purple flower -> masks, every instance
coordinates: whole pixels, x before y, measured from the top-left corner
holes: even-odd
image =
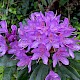
[[[47,43],[46,44],[47,49],[50,50],[52,46],[54,48],[59,48],[59,40],[57,35],[51,32],[48,34],[47,40],[48,39]]]
[[[44,44],[45,45],[48,41],[47,36],[44,34],[39,33],[41,32],[35,32],[34,35],[34,40],[33,38],[34,41],[32,43],[31,48],[35,48],[38,47],[39,44]]]
[[[12,29],[11,33],[7,34],[6,37],[7,37],[9,42],[11,42],[17,40],[17,29],[16,25],[12,25],[11,28]]]
[[[17,66],[21,67],[22,66],[27,66],[28,64],[28,70],[29,68],[28,72],[32,71],[31,70],[31,65],[32,59],[31,61],[31,56],[27,56],[26,54],[23,54],[19,56],[18,55],[17,59],[20,60],[17,64]]]
[[[51,32],[56,33],[58,32],[59,28],[59,24],[56,20],[52,20],[50,23],[50,28]]]
[[[63,44],[70,49],[74,51],[76,50],[76,51],[80,50],[80,45],[76,43],[78,42],[76,39],[72,38],[66,38],[63,40]]]
[[[19,41],[18,42],[18,46],[22,48],[27,48],[26,52],[30,52],[29,51],[31,48],[31,46],[33,42],[31,38],[29,36],[31,35],[29,34],[25,36],[23,35]]]
[[[47,76],[46,76],[45,80],[61,80],[58,74],[51,70]]]
[[[45,16],[41,13],[43,12],[35,12],[31,14],[31,18],[29,18],[33,21],[37,21],[38,22],[43,21],[44,17]]]
[[[53,13],[55,12],[51,11],[47,11],[49,12],[45,12],[45,17],[44,17],[46,22],[46,20],[51,21],[56,20],[59,24],[60,20],[60,16],[62,15],[55,16],[58,15]],[[53,24],[54,24],[54,23],[53,22]]]
[[[0,21],[1,28],[0,29],[0,33],[4,33],[7,34],[8,33],[7,26],[7,22],[5,21]]]
[[[8,48],[7,47],[6,41],[5,40],[3,36],[1,34],[0,36],[0,56],[1,56],[5,55]]]
[[[10,46],[10,49],[8,51],[9,54],[13,54],[17,56],[16,57],[20,56],[21,54],[25,54],[26,51],[22,48],[18,46],[18,41],[13,41],[15,42],[11,42],[9,46]]]
[[[45,19],[51,21],[49,20],[53,20],[55,17],[54,12],[50,11],[46,12],[45,13]]]
[[[17,66],[21,66],[19,67],[23,66],[27,66],[28,64],[29,73],[31,70],[31,61],[32,61],[30,56],[28,56],[25,54],[26,52],[24,49],[18,46],[18,42],[16,40],[15,42],[11,42],[10,45],[11,49],[7,52],[10,54],[12,54],[16,56],[16,59],[20,60],[17,64]]]
[[[75,31],[75,27],[74,29],[70,24],[69,26],[69,22],[68,18],[65,18],[63,22],[59,24],[59,26],[58,33],[62,34],[64,37],[68,37],[71,36],[73,31]]]
[[[27,18],[27,23],[29,24],[26,25],[27,29],[26,27],[26,32],[29,32],[34,33],[36,31],[36,27],[37,23],[35,20],[35,22],[28,19]]]
[[[74,54],[73,51],[77,51],[80,50],[80,45],[77,44],[77,42],[79,41],[75,40],[75,38],[64,38],[63,41],[64,46],[66,46],[66,47],[69,51],[69,55],[73,58],[74,58]]]
[[[19,23],[20,27],[18,30],[19,36],[20,38],[18,43],[19,47],[25,48],[28,47],[27,53],[30,49],[32,44],[33,39],[33,35],[31,33],[30,35],[30,31],[28,34],[24,28],[22,23],[21,22]]]
[[[68,61],[67,57],[69,57],[69,53],[68,53],[66,48],[64,47],[60,47],[57,52],[54,53],[52,58],[53,60],[53,67],[56,67],[58,61],[59,62],[60,61],[61,62],[65,65],[69,65],[69,61]]]
[[[2,21],[0,22],[1,28],[0,29],[0,33],[5,33],[5,35],[7,38],[9,42],[11,42],[17,40],[17,35],[16,32],[17,34],[17,29],[16,25],[12,25],[11,28],[12,30],[10,34],[8,31],[7,26],[7,22],[6,21]]]
[[[32,57],[32,60],[34,60],[42,58],[43,62],[43,63],[47,64],[48,60],[49,55],[50,56],[49,52],[51,48],[52,48],[56,50],[54,54],[53,55],[53,64],[55,68],[56,65],[58,61],[59,63],[59,61],[66,65],[70,64],[69,63],[68,59],[66,58],[70,56],[73,58],[74,58],[74,54],[73,51],[78,50],[80,50],[80,47],[75,40],[71,38],[72,39],[68,38],[72,35],[73,35],[73,31],[75,31],[75,30],[69,23],[69,22],[68,18],[63,19],[65,20],[60,20],[60,16],[62,15],[58,15],[58,16],[51,11],[47,11],[49,12],[45,12],[45,15],[42,14],[42,12],[36,12],[32,13],[29,19],[27,19],[27,24],[22,24],[21,22],[19,23],[20,27],[18,30],[20,40],[19,38],[18,46],[20,46],[18,47],[25,49],[23,48],[27,48],[26,52],[29,52],[31,48],[33,48],[32,52],[34,53]],[[48,54],[45,53],[47,52]],[[41,46],[42,45],[44,46]],[[63,59],[65,60],[62,60]]]
[[[48,62],[48,58],[50,55],[50,54],[47,50],[45,45],[41,44],[40,44],[37,46],[39,47],[34,49],[30,52],[34,53],[32,57],[32,60],[34,60],[38,59],[38,61],[41,57],[42,59],[44,64],[47,64]]]

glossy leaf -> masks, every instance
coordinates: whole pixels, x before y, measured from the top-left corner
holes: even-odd
[[[29,80],[44,80],[46,76],[48,73],[49,67],[45,65],[41,64],[42,65],[38,65],[32,73]]]
[[[11,67],[5,67],[4,70],[3,75],[3,79],[1,80],[11,80],[14,72],[15,72],[16,68],[17,67],[13,66]]]
[[[47,4],[46,0],[41,0],[42,4],[46,6],[47,6]]]
[[[17,60],[10,59],[12,58],[8,55],[4,55],[6,56],[0,57],[0,66],[4,66],[8,67],[16,65],[17,61]]]
[[[53,0],[47,0],[48,4],[50,5]]]
[[[2,80],[4,68],[3,66],[0,66],[0,80]]]
[[[80,75],[78,73],[73,67],[69,66],[63,66],[59,67],[62,73],[69,76],[74,80],[80,80]]]
[[[74,67],[76,70],[80,70],[80,62],[76,61],[78,60],[72,60],[71,58],[70,63],[70,65]]]
[[[60,0],[59,4],[60,6],[64,6],[65,3],[69,2],[69,0]]]
[[[43,5],[39,4],[38,5],[39,9],[42,11],[44,11],[44,9]]]
[[[76,60],[80,60],[80,52],[75,52],[75,58]]]
[[[28,80],[29,76],[27,67],[23,69],[17,71],[17,80]]]

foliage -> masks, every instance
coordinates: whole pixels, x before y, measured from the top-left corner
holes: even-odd
[[[80,11],[79,6],[80,8],[80,2],[77,1],[79,0],[0,0],[0,20],[6,20],[11,27],[11,24],[15,24],[18,25],[18,22],[23,21],[21,22],[25,23],[25,19],[33,12],[39,11],[43,11],[42,12],[51,10],[58,14],[61,14],[62,16],[62,20],[65,16],[68,17],[71,22],[71,23],[76,29],[77,38],[80,39]],[[36,65],[36,61],[32,62],[33,66],[32,64],[33,69],[32,67],[32,72],[30,73],[28,73],[28,69],[29,68],[25,67],[20,68],[16,66],[17,61],[15,60],[13,60],[12,55],[8,56],[10,55],[5,55],[4,57],[0,57],[0,80],[44,80],[46,75],[49,73],[50,68],[47,66],[43,64],[41,63],[43,62],[38,63],[38,65]],[[58,66],[55,68],[55,72],[56,72],[60,75],[61,79],[62,80],[80,80],[80,52],[78,51],[79,52],[75,52],[75,59],[68,59],[70,60],[70,64],[69,66],[65,66],[61,64],[60,64],[61,66],[56,65]],[[51,63],[53,62],[49,61],[50,62],[50,66],[53,64]],[[8,28],[10,28],[9,26]]]

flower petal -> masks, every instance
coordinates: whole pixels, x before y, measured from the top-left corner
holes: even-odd
[[[56,67],[58,61],[56,57],[53,61],[53,67]]]
[[[30,74],[31,68],[31,60],[28,65],[28,71]]]
[[[69,63],[68,59],[64,57],[60,57],[59,60],[65,65],[69,65]]]
[[[48,63],[48,57],[44,56],[42,56],[43,63],[46,64]]]
[[[38,53],[36,54],[37,53],[33,54],[32,58],[30,59],[34,60],[38,59],[40,55]]]
[[[52,45],[51,44],[47,44],[46,47],[48,51],[50,50]]]
[[[32,43],[31,48],[35,48],[38,47],[39,42],[36,41]]]
[[[61,80],[58,74],[51,70],[47,76],[46,76],[45,80]]]
[[[25,66],[26,64],[24,60],[20,60],[17,64],[17,66]]]
[[[76,50],[80,50],[80,45],[77,45],[77,44],[73,46],[73,49]]]
[[[74,58],[75,57],[73,51],[69,49],[69,53],[72,58]]]

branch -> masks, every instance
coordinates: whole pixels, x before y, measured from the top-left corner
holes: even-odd
[[[46,10],[47,11],[48,11],[53,7],[55,2],[60,0],[53,0],[50,5],[49,4]]]

